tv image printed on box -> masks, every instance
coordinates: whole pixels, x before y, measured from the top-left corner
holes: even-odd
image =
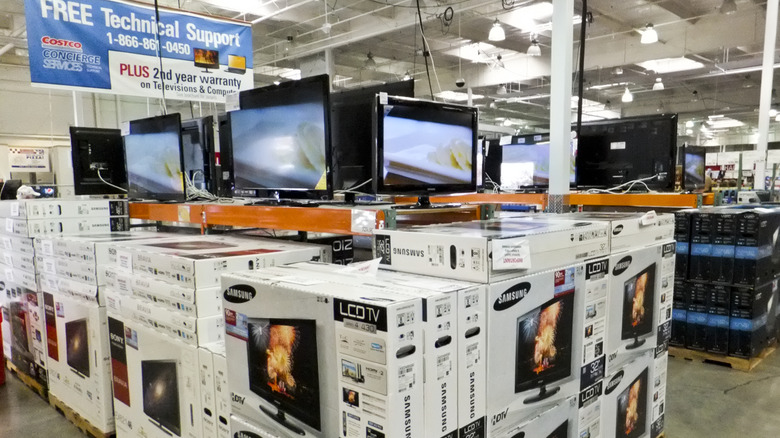
[[[177,436],[181,436],[181,421],[176,360],[148,360],[141,362],[143,409],[144,413],[148,416],[151,422],[159,427],[164,431],[170,432]]]
[[[66,346],[66,352],[67,362],[74,372],[83,377],[89,378],[90,374],[90,351],[89,347],[87,319],[81,319],[65,323],[67,345]]]
[[[602,437],[631,438],[642,438],[649,437],[652,422],[651,401],[654,385],[651,379],[654,373],[654,355],[648,352],[612,370],[605,380],[604,391],[602,398]]]

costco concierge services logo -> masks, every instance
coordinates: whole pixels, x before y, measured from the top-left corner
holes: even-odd
[[[62,49],[70,50],[81,51],[83,46],[81,42],[55,38],[48,36],[44,36],[41,38],[41,42],[44,47]]]

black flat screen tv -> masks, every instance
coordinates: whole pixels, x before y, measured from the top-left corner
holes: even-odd
[[[87,319],[80,319],[65,323],[66,343],[66,356],[68,365],[78,374],[84,377],[90,377],[90,356]]]
[[[232,112],[218,116],[219,135],[219,169],[217,174],[219,183],[217,185],[218,190],[216,194],[221,197],[232,197],[234,188],[233,178],[232,137],[230,126],[230,116]]]
[[[151,422],[162,429],[177,436],[181,436],[180,400],[178,386],[177,363],[173,360],[148,360],[141,362],[143,411],[150,418]]]
[[[486,167],[489,171],[488,176],[504,190],[513,190],[533,188],[549,188],[550,168],[550,138],[548,133],[513,136],[510,144],[492,146],[486,158]],[[576,181],[576,147],[573,140],[570,144],[570,156],[569,179],[570,185],[574,185]]]
[[[181,124],[180,113],[166,115],[132,121],[129,123],[130,133],[124,137],[124,143],[128,180],[128,197],[132,198],[153,199],[163,201],[185,201],[185,194],[183,176],[182,148],[181,141]]]
[[[83,127],[70,127],[71,149],[71,156],[74,180],[74,194],[79,195],[120,194],[126,193],[103,182],[100,178],[118,187],[127,188],[127,175],[125,167],[122,137],[120,129],[107,129]]]
[[[648,370],[647,368],[617,397],[617,411],[615,435],[616,438],[638,438],[644,435],[647,424],[647,402]]]
[[[634,339],[634,342],[626,346],[627,349],[634,349],[644,344],[645,340],[639,338],[653,332],[653,320],[656,264],[653,263],[635,276],[627,280],[624,285],[621,340],[627,340]]]
[[[374,112],[373,183],[375,194],[412,194],[423,195],[443,193],[475,192],[477,185],[477,155],[480,149],[478,141],[478,109],[473,107],[392,96],[378,96]]]
[[[674,189],[677,142],[677,114],[664,114],[655,116],[648,116],[584,123],[579,131],[576,160],[577,184],[578,188],[611,188],[633,180],[658,176],[654,179],[645,183],[652,189],[670,191]]]
[[[235,191],[235,195],[265,197],[277,194],[285,198],[328,198],[332,196],[330,117],[329,101],[330,83],[328,75],[320,75],[241,92],[239,96],[241,110],[230,112],[232,153]]]
[[[523,403],[528,404],[540,401],[557,393],[561,388],[550,388],[546,386],[571,376],[572,350],[572,337],[574,306],[574,292],[569,292],[556,297],[517,319],[517,337],[515,379],[515,394],[537,388],[540,393],[524,400]]]
[[[335,190],[345,190],[370,180],[372,176],[372,114],[377,94],[381,92],[396,96],[414,97],[414,81],[409,80],[361,88],[345,90],[331,94],[331,125],[333,182]],[[370,190],[370,184],[359,188],[364,192]]]
[[[215,194],[214,187],[218,177],[216,173],[213,117],[208,116],[201,118],[182,121],[182,147],[183,167],[184,171],[198,188]]]
[[[288,420],[287,414],[318,431],[321,431],[320,388],[319,383],[316,326],[316,320],[292,319],[249,319],[248,324],[248,339],[247,344],[249,383],[251,390],[276,408],[276,412],[261,405],[260,408],[270,417],[295,433],[304,434],[302,429]]]
[[[699,146],[691,146],[686,144],[683,149],[684,151],[683,174],[683,189],[690,191],[703,191],[705,183],[705,168],[706,148]]]

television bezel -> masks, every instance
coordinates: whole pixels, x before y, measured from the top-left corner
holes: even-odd
[[[552,383],[557,382],[572,376],[572,360],[574,360],[574,355],[570,345],[569,348],[568,366],[564,366],[550,371],[546,371],[532,379],[520,382],[520,365],[522,361],[521,354],[521,339],[520,335],[521,325],[521,321],[525,320],[532,314],[538,312],[561,300],[568,300],[570,309],[568,313],[570,319],[569,324],[571,332],[568,337],[573,340],[574,326],[575,298],[573,290],[560,294],[540,305],[518,317],[515,323],[516,331],[515,376],[514,375],[515,393],[517,394],[539,388],[542,388]]]
[[[623,305],[621,317],[621,340],[624,341],[637,338],[653,333],[654,327],[653,323],[656,281],[655,274],[657,267],[655,261],[641,271],[634,275],[629,279],[624,281],[622,294],[623,296]],[[645,300],[646,316],[642,326],[647,325],[647,330],[640,332],[634,327],[627,327],[626,324],[628,320],[626,316],[631,307],[627,298],[627,293],[626,288],[630,282],[635,282],[643,273],[648,273],[648,281],[652,287],[645,289]]]
[[[237,186],[235,158],[235,142],[231,127],[231,153],[232,177],[234,192],[243,195],[254,190],[256,197],[261,192],[270,195],[278,192],[282,198],[293,198],[306,197],[320,199],[333,199],[332,152],[330,118],[330,77],[326,74],[307,77],[297,80],[292,80],[239,92],[239,99],[240,110],[246,110],[268,108],[273,106],[264,106],[256,102],[274,93],[282,93],[286,90],[318,85],[322,95],[324,126],[326,189],[277,187],[266,188],[262,187],[241,187]],[[232,117],[229,118],[232,128]]]
[[[128,135],[123,137],[123,144],[125,156],[125,167],[128,180],[128,198],[134,198],[149,199],[142,196],[132,189],[132,184],[130,180],[130,173],[127,169],[128,167],[126,137],[131,135],[142,134],[151,134],[162,131],[154,131],[152,123],[162,124],[166,123],[166,119],[174,119],[178,127],[176,133],[178,140],[178,148],[179,162],[181,173],[179,177],[181,184],[181,191],[178,193],[172,193],[158,194],[152,199],[160,201],[167,201],[184,202],[186,199],[186,189],[184,181],[184,166],[182,150],[181,124],[181,116],[178,112],[170,114],[129,121],[130,131]],[[134,126],[141,124],[144,129],[140,129],[145,132],[138,132],[134,133]]]
[[[264,385],[255,383],[252,373],[252,367],[248,364],[247,368],[249,384],[249,389],[277,410],[318,431],[322,431],[322,401],[320,395],[320,365],[316,356],[319,352],[320,346],[317,341],[317,320],[311,319],[283,318],[258,318],[247,319],[247,329],[250,334],[247,341],[247,360],[250,361],[253,356],[251,352],[252,347],[250,326],[261,321],[267,321],[269,325],[294,326],[308,325],[314,336],[313,340],[315,352],[314,364],[316,381],[311,383],[317,387],[316,410],[307,411],[295,405],[289,400],[266,389]]]
[[[638,438],[642,436],[647,428],[648,413],[648,409],[647,397],[649,385],[649,369],[645,368],[622,392],[616,397],[616,411],[617,409],[616,422],[615,437],[632,438]],[[621,398],[627,395],[633,385],[638,381],[645,383],[640,385],[640,392],[638,400],[640,404],[639,409],[642,427],[638,427],[633,435],[627,435],[623,433],[618,434],[625,422],[625,417],[621,415],[620,402]]]
[[[76,319],[65,323],[66,343],[66,359],[67,363],[76,373],[85,377],[90,377],[90,358],[88,322],[87,318]],[[78,327],[79,333],[84,333],[83,341],[86,346],[82,348],[83,354],[77,359],[79,359],[78,363],[71,360],[70,340],[72,339],[74,332],[70,329],[74,327]]]
[[[482,147],[478,140],[478,127],[479,113],[478,108],[461,105],[395,96],[376,95],[373,110],[372,124],[373,130],[372,161],[372,182],[374,193],[385,195],[407,194],[425,196],[435,194],[470,193],[477,192],[477,155]],[[472,146],[472,159],[471,182],[463,184],[439,184],[423,186],[422,184],[385,184],[383,172],[384,164],[384,143],[382,134],[384,126],[384,106],[398,106],[402,105],[426,109],[437,109],[471,114]]]
[[[84,160],[89,160],[89,154],[85,157],[81,152],[80,141],[88,141],[91,147],[95,138],[106,139],[106,144],[115,149],[110,154],[115,156],[108,170],[112,173],[108,175],[101,173],[102,178],[116,186],[127,187],[127,175],[124,161],[124,147],[120,129],[83,127],[71,126],[69,130],[71,145],[71,160],[73,172],[74,188],[74,195],[126,194],[125,192],[104,183],[97,175],[97,171],[94,171],[94,178],[82,173],[81,164]]]
[[[169,360],[141,360],[142,401],[144,415],[145,414],[162,428],[173,433],[177,436],[181,436],[182,427],[181,422],[181,398],[179,392],[179,384],[178,365],[176,360],[171,359]],[[157,414],[159,410],[149,408],[146,404],[146,400],[145,393],[148,380],[146,371],[146,365],[160,365],[173,366],[174,374],[176,378],[174,382],[175,386],[174,391],[176,399],[176,418],[179,424],[171,425],[168,421],[162,421],[170,418],[161,418]],[[168,417],[174,417],[172,414]]]

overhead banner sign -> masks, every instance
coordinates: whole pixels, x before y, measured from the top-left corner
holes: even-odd
[[[50,172],[49,150],[45,148],[18,148],[10,147],[8,158],[10,166],[12,172]]]
[[[127,2],[103,0],[25,0],[25,9],[32,85],[106,93],[152,97],[177,99],[224,103],[226,95],[253,88],[251,24],[207,17],[179,10],[159,9],[159,18],[153,6]]]

